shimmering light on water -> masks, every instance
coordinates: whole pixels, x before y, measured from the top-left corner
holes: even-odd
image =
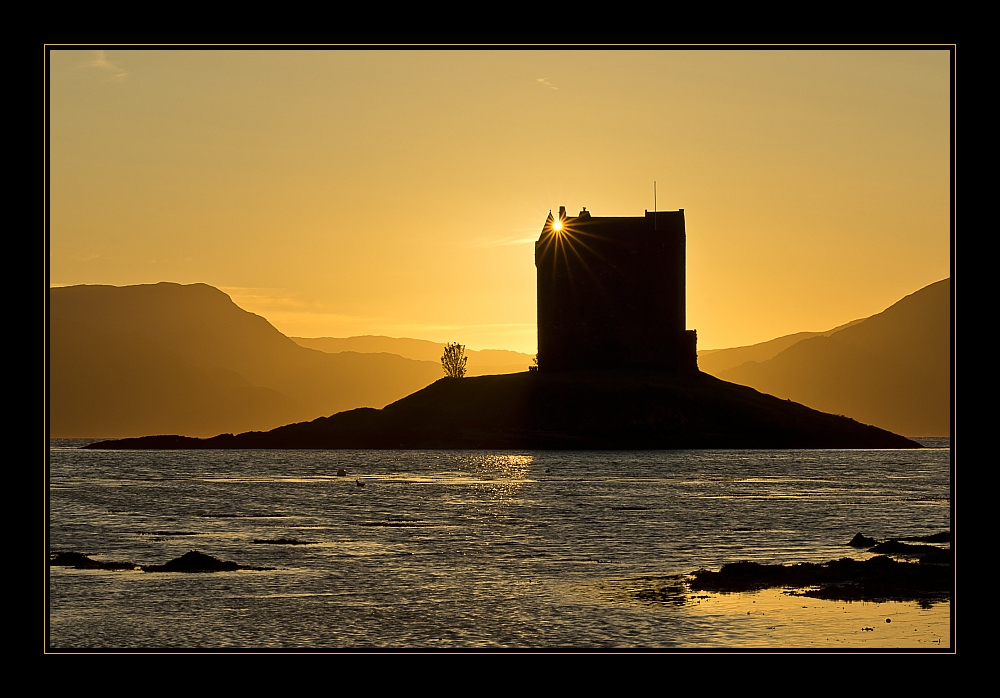
[[[159,565],[192,549],[245,565],[279,568],[275,571],[196,574],[88,571],[50,568],[50,641],[52,647],[716,647],[948,646],[949,604],[922,609],[914,603],[868,604],[818,601],[771,590],[751,594],[707,595],[681,591],[676,598],[651,600],[638,593],[649,581],[742,560],[785,563],[868,556],[844,544],[859,531],[878,538],[931,534],[949,528],[949,450],[940,448],[911,451],[715,451],[498,453],[473,451],[81,451],[71,442],[52,442],[50,550],[82,552],[95,558]],[[256,540],[298,539],[307,545],[259,544]]]

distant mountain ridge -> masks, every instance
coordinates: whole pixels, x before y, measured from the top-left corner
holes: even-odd
[[[789,347],[803,340],[819,336],[827,336],[846,328],[864,321],[864,319],[858,319],[834,328],[825,332],[800,332],[752,345],[714,350],[698,350],[698,361],[700,370],[716,375],[721,371],[737,367],[749,361],[762,362],[772,358]]]
[[[831,331],[793,342],[769,358],[714,371],[710,369],[712,355],[699,359],[702,369],[724,380],[741,384],[827,412],[846,415],[859,421],[910,436],[949,436],[951,423],[951,310],[950,279],[943,279],[905,297],[881,313]]]
[[[292,340],[302,346],[330,353],[349,351],[364,353],[389,353],[416,360],[440,362],[446,344],[425,340],[382,336],[366,335],[343,338],[322,337],[318,338],[291,337]],[[525,371],[532,363],[534,355],[506,350],[474,350],[466,349],[468,376],[503,374]]]
[[[169,433],[196,436],[263,430],[359,407],[381,407],[421,389],[442,376],[439,358],[443,344],[423,340],[374,336],[342,338],[288,338],[261,317],[240,308],[224,293],[208,285],[162,283],[137,286],[76,286],[50,289],[50,434],[55,437],[121,437]],[[944,279],[902,299],[882,313],[823,332],[797,333],[752,346],[699,352],[700,369],[719,378],[909,436],[949,435],[951,397],[950,280]],[[526,371],[532,355],[500,350],[469,351],[469,376]]]

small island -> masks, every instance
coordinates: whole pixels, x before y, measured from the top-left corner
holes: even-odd
[[[824,413],[698,372],[608,370],[604,371],[533,372],[468,378],[445,378],[382,409],[360,408],[267,431],[199,438],[171,435],[149,436],[97,442],[86,447],[93,449],[706,449],[853,448],[920,448],[918,443],[896,434],[843,417]]]
[[[697,370],[697,332],[686,328],[686,227],[684,210],[646,212],[640,217],[594,217],[586,208],[573,218],[561,206],[556,216],[549,212],[535,246],[537,281],[538,341],[537,367],[524,373],[461,378],[462,370],[381,409],[360,408],[263,432],[225,434],[206,439],[169,435],[121,439],[91,444],[94,449],[779,449],[798,448],[920,448],[918,444],[899,435],[714,378]]]

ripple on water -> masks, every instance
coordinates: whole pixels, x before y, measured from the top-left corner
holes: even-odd
[[[899,451],[482,452],[478,451],[247,451],[115,452],[87,451],[55,445],[50,454],[50,548],[156,565],[194,549],[224,560],[278,570],[191,575],[100,572],[51,568],[50,640],[53,647],[707,647],[948,646],[949,607],[896,604],[846,604],[794,597],[780,590],[724,595],[683,593],[682,575],[742,559],[773,563],[816,562],[868,554],[845,545],[859,531],[876,538],[922,535],[950,528],[950,451],[945,448]],[[253,545],[252,540],[309,539],[310,545]]]

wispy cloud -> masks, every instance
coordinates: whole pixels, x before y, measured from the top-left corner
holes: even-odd
[[[96,68],[102,70],[107,71],[111,74],[109,79],[114,80],[123,80],[127,77],[128,73],[115,62],[108,59],[104,50],[97,50],[95,53],[95,59],[84,64],[85,67]]]
[[[547,78],[536,78],[535,81],[536,83],[553,90],[558,90],[559,88],[553,85],[549,82]]]
[[[271,287],[243,287],[219,286],[218,288],[229,295],[237,305],[249,310],[248,306],[252,306],[258,309],[262,308],[294,311],[298,310],[308,312],[314,311],[319,305],[302,300],[285,288]]]
[[[476,248],[489,248],[505,246],[510,246],[526,244],[535,242],[538,236],[537,234],[529,237],[503,238],[491,240],[484,240],[473,242],[469,246]]]

